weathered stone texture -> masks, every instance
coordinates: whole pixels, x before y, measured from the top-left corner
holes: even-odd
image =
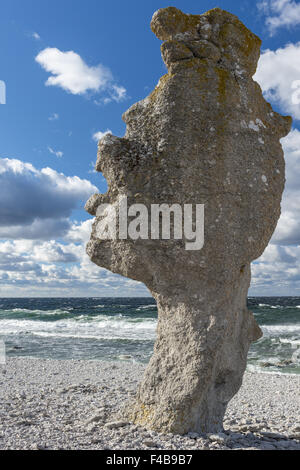
[[[258,84],[252,79],[259,57],[261,41],[241,23],[236,16],[217,8],[202,15],[185,15],[174,7],[156,11],[151,22],[152,31],[162,40],[162,55],[168,70],[148,97],[132,106],[123,116],[127,129],[124,138],[107,135],[100,140],[96,170],[104,172],[109,188],[105,195],[95,195],[88,202],[86,208],[94,216],[100,203],[117,204],[119,195],[127,195],[129,204],[139,201],[149,207],[153,203],[205,204],[205,243],[202,251],[186,251],[183,240],[128,240],[100,241],[96,233],[97,217],[87,251],[93,262],[112,271],[145,283],[157,301],[159,317],[155,349],[134,402],[127,410],[133,421],[157,430],[181,433],[189,431],[220,431],[227,403],[241,386],[249,345],[262,335],[246,304],[247,294],[250,281],[250,263],[262,254],[277,224],[285,178],[284,157],[279,139],[290,131],[291,119],[277,114],[265,100]]]

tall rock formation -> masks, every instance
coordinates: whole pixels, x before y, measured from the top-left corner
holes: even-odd
[[[127,196],[128,204],[143,203],[149,208],[153,204],[205,204],[205,242],[202,250],[186,251],[185,240],[100,240],[96,234],[101,214],[96,217],[87,251],[93,262],[111,271],[145,283],[157,302],[158,310],[157,338],[152,356],[134,402],[126,411],[133,422],[163,432],[184,433],[188,431],[216,432],[221,430],[227,403],[240,388],[250,344],[261,336],[261,331],[246,306],[247,294],[250,282],[250,263],[263,253],[277,224],[285,178],[285,166],[280,139],[289,132],[292,118],[279,116],[263,98],[260,86],[252,79],[259,58],[261,41],[233,15],[218,8],[201,15],[186,15],[176,8],[170,7],[156,11],[151,22],[152,31],[162,40],[162,56],[168,70],[148,97],[130,107],[123,117],[128,129],[123,139],[108,134],[100,140],[96,169],[104,174],[109,188],[106,194],[92,196],[85,207],[94,216],[102,203],[117,205],[120,196]]]

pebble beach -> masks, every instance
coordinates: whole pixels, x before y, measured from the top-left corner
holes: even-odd
[[[243,384],[239,392],[229,404],[224,422],[224,433],[210,435],[191,433],[182,436],[170,434],[166,435],[150,431],[117,418],[118,412],[125,403],[133,397],[146,365],[129,362],[110,362],[90,360],[55,360],[20,357],[8,359],[5,365],[0,365],[0,449],[21,450],[140,450],[144,449],[177,450],[300,450],[300,375],[293,375],[245,372]]]

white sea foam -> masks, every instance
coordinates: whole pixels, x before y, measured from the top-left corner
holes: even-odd
[[[137,310],[150,309],[156,308],[156,305],[144,305],[146,306],[141,306],[137,308]]]
[[[11,312],[18,313],[32,314],[43,315],[53,315],[64,314],[68,314],[71,309],[72,311],[72,308],[66,308],[63,310],[61,309],[47,310],[31,309],[21,308],[12,308],[14,309],[5,310],[1,310],[1,314],[2,313],[9,315]]]
[[[265,336],[278,336],[286,334],[300,334],[300,324],[278,324],[276,325],[262,325],[261,328],[262,329]]]
[[[257,305],[262,308],[264,308],[265,307],[273,309],[278,309],[289,308],[293,308],[295,307],[290,307],[284,306],[284,307],[280,305],[273,305],[261,303],[262,304]]]
[[[280,375],[293,376],[295,375],[292,373],[288,373],[284,372],[281,370],[275,369],[276,366],[274,364],[274,369],[269,369],[262,367],[257,364],[249,364],[248,363],[246,371],[254,373],[259,373],[273,375],[278,375],[279,371],[280,373]]]
[[[10,319],[0,320],[0,330],[2,335],[29,333],[42,336],[75,337],[77,338],[112,339],[147,340],[153,340],[155,337],[156,323],[156,319],[129,318],[116,316],[106,316],[104,315],[90,318],[88,322],[86,316],[82,315],[79,317],[49,322],[23,319],[17,320]]]
[[[300,339],[288,338],[280,338],[280,342],[285,344],[289,344],[297,346],[298,345],[300,345]]]

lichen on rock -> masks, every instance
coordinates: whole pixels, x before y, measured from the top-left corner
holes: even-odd
[[[292,118],[279,115],[263,97],[260,87],[252,78],[259,58],[261,41],[233,15],[218,8],[201,15],[187,15],[172,6],[155,12],[151,24],[152,31],[162,40],[162,56],[168,70],[148,97],[132,106],[123,116],[127,129],[123,139],[108,134],[99,141],[97,167],[109,182],[106,195],[94,195],[85,206],[90,214],[97,215],[97,207],[104,203],[117,204],[121,195],[127,196],[129,205],[138,201],[148,207],[152,204],[205,204],[205,245],[200,251],[186,251],[183,240],[122,240],[99,240],[97,233],[98,215],[86,250],[93,262],[114,272],[145,283],[157,302],[158,310],[157,337],[153,353],[134,402],[126,408],[127,416],[134,422],[162,432],[216,432],[222,430],[222,421],[228,402],[240,388],[250,344],[261,336],[261,332],[246,304],[250,278],[250,263],[263,253],[275,229],[280,213],[280,205],[285,179],[285,167],[280,139],[289,132]]]

